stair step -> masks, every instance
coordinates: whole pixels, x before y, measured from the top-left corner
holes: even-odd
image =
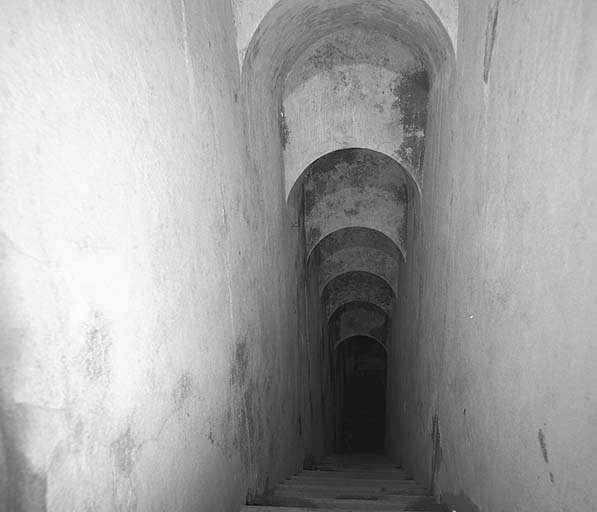
[[[328,496],[350,494],[374,495],[379,496],[387,494],[390,495],[401,495],[408,496],[425,495],[428,493],[426,488],[413,486],[404,487],[393,485],[390,487],[364,486],[352,486],[348,485],[342,486],[301,485],[282,483],[277,488],[277,490],[298,492],[315,496]]]
[[[370,510],[370,509],[357,508],[353,507],[347,508],[315,508],[276,506],[244,505],[240,512],[354,512]],[[402,512],[435,512],[437,509],[410,509]],[[398,510],[394,508],[389,510]]]
[[[301,479],[293,478],[281,482],[280,485],[310,488],[337,488],[360,489],[375,489],[387,491],[391,489],[413,489],[426,490],[426,488],[412,480],[385,480],[381,481],[371,480],[361,480],[351,479],[350,481],[340,480],[329,480]]]
[[[333,485],[381,487],[388,487],[396,485],[405,486],[415,486],[419,485],[414,480],[402,478],[400,479],[377,479],[339,478],[313,477],[301,476],[300,474],[292,477],[284,481],[284,483],[291,483],[299,485]]]
[[[356,510],[395,511],[419,511],[434,512],[442,510],[441,506],[436,503],[435,500],[429,497],[397,497],[392,500],[390,496],[377,499],[353,499],[347,496],[345,499],[331,498],[321,498],[290,496],[283,496],[275,495],[273,496],[265,496],[255,500],[252,505],[287,507],[295,507],[309,510],[309,508],[318,509],[326,508],[334,510]],[[254,512],[254,509],[249,508],[249,512]]]
[[[396,469],[398,470],[379,472],[380,471],[350,470],[305,470],[300,473],[300,475],[311,477],[318,475],[321,477],[332,478],[339,478],[376,479],[380,480],[387,479],[393,479],[408,478],[408,475],[405,471]]]
[[[368,511],[418,511],[433,512],[443,510],[425,488],[409,478],[407,473],[386,458],[379,456],[370,456],[336,455],[327,458],[315,465],[315,469],[304,470],[282,482],[275,488],[264,495],[256,497],[251,504],[244,507],[242,512],[283,512]]]

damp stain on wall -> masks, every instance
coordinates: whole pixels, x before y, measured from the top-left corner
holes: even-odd
[[[180,409],[186,400],[191,396],[193,387],[193,383],[191,375],[185,372],[179,379],[176,386],[172,392],[172,401],[176,410]]]
[[[499,12],[499,0],[493,0],[488,11],[487,23],[485,35],[484,66],[483,64],[483,80],[487,84],[489,75],[493,53],[496,36]]]
[[[101,312],[95,312],[87,328],[85,336],[84,349],[82,356],[82,362],[86,377],[91,381],[97,381],[104,377],[109,377],[111,372],[110,351],[113,342],[110,335],[109,324]]]

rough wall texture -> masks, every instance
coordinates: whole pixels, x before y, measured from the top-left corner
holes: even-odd
[[[597,199],[597,126],[594,115],[597,110],[597,5],[591,1],[567,3],[552,1],[460,3],[459,54],[448,110],[437,101],[430,109],[430,115],[441,115],[444,124],[428,130],[422,235],[412,247],[402,285],[408,292],[402,305],[402,320],[419,319],[403,332],[402,385],[405,392],[403,450],[417,478],[425,477],[456,511],[591,510],[597,508],[597,441],[594,434],[597,426],[597,345],[593,339],[597,326],[594,308],[597,298]]]
[[[1,331],[0,508],[12,511],[61,510],[236,510],[250,492],[300,466],[311,432],[300,424],[309,400],[308,348],[298,333],[305,329],[303,292],[296,292],[297,268],[304,267],[304,252],[285,208],[284,192],[264,169],[254,170],[243,145],[241,100],[232,13],[226,1],[125,1],[100,2],[4,1],[0,35],[0,189]]]

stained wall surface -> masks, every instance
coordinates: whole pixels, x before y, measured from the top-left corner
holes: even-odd
[[[227,1],[175,2],[36,2],[24,0],[3,2],[0,36],[0,294],[0,509],[14,511],[237,510],[250,494],[300,468],[315,438],[324,443],[322,433],[313,434],[311,416],[320,412],[325,393],[317,373],[321,351],[307,352],[304,287],[297,288],[305,257],[279,182],[247,157],[233,15]]]
[[[426,479],[454,510],[462,511],[591,510],[596,508],[597,454],[597,345],[594,340],[597,323],[593,308],[597,300],[597,176],[594,169],[597,158],[597,31],[597,6],[591,1],[567,3],[552,1],[519,2],[461,2],[457,61],[448,103],[431,105],[429,114],[443,117],[442,127],[429,127],[423,204],[421,237],[412,246],[400,286],[407,291],[401,302],[402,338],[399,379],[405,397],[401,424],[402,451],[417,478]]]

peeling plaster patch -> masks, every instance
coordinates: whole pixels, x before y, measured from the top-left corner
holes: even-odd
[[[349,53],[345,47],[346,45],[341,41],[336,42],[332,41],[327,41],[314,50],[312,54],[308,56],[308,62],[318,69],[330,71],[336,66],[344,63],[344,62],[353,60],[354,58],[353,54]]]
[[[176,386],[172,392],[172,400],[174,404],[176,410],[178,410],[189,396],[191,396],[193,383],[192,382],[192,377],[188,373],[184,373],[180,378]]]
[[[85,337],[85,348],[83,358],[83,363],[86,375],[90,380],[95,381],[110,374],[111,370],[110,359],[110,350],[112,343],[109,333],[109,329],[106,321],[100,312],[96,312]]]
[[[280,139],[283,149],[285,149],[289,143],[290,131],[287,122],[285,114],[284,107],[281,105],[279,115],[279,127]]]
[[[134,441],[130,426],[129,426],[126,431],[111,444],[111,450],[113,455],[116,468],[128,478],[131,474],[134,466],[134,461],[137,448],[136,444]]]

